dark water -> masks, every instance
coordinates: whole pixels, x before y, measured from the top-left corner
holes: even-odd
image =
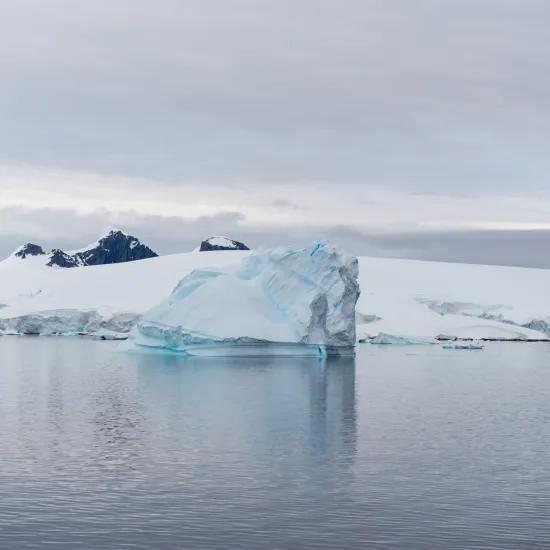
[[[314,548],[550,548],[550,347],[542,344],[493,345],[481,352],[362,346],[355,361],[279,360],[214,360],[186,361],[176,357],[133,356],[115,352],[113,343],[73,339],[0,337],[0,549],[37,548],[109,549],[114,548],[270,548],[291,549]]]

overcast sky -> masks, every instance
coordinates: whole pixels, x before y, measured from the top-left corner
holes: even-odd
[[[190,250],[205,236],[222,233],[255,246],[305,242],[327,237],[356,253],[550,267],[550,2],[544,0],[103,0],[5,0],[0,22],[0,255],[29,239],[45,246],[80,247],[114,225],[132,232],[162,253]]]

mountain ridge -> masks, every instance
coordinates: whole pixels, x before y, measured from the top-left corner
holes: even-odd
[[[12,255],[18,258],[25,259],[29,256],[48,256],[46,265],[50,267],[68,268],[121,263],[156,257],[159,255],[150,248],[139,241],[139,239],[120,230],[111,230],[108,234],[89,247],[73,252],[66,252],[56,247],[47,253],[39,244],[28,243],[18,248]]]

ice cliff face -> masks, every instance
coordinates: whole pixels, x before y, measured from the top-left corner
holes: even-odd
[[[359,294],[357,258],[342,253],[332,246],[317,243],[314,247],[297,250],[291,249],[261,250],[253,253],[237,266],[224,268],[195,270],[183,278],[168,298],[143,316],[133,332],[135,345],[167,349],[195,355],[256,355],[260,354],[323,355],[353,353],[356,338],[355,329],[355,307]]]
[[[229,250],[249,250],[248,246],[241,242],[230,239],[226,237],[220,236],[211,237],[201,242],[200,246],[199,251],[206,251]]]
[[[58,309],[37,312],[16,317],[0,319],[0,335],[10,334],[27,335],[93,335],[107,337],[117,336],[121,338],[128,334],[137,321],[140,315],[129,313],[120,313],[104,316],[93,310]]]

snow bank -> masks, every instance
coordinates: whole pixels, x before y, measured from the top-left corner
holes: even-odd
[[[359,294],[357,259],[342,253],[332,246],[317,243],[314,247],[297,250],[291,249],[261,250],[253,253],[238,265],[219,269],[197,270],[185,277],[166,300],[145,314],[132,333],[136,345],[174,350],[194,355],[252,355],[263,354],[306,355],[348,354],[353,352],[356,339],[355,326],[355,307]]]
[[[382,333],[404,336],[408,338],[432,338],[442,334],[452,337],[475,339],[481,338],[511,340],[550,338],[550,270],[524,268],[363,257],[359,259],[360,265],[362,293],[356,309],[361,313],[357,320],[358,338],[365,339]],[[364,322],[376,317],[374,322]]]

